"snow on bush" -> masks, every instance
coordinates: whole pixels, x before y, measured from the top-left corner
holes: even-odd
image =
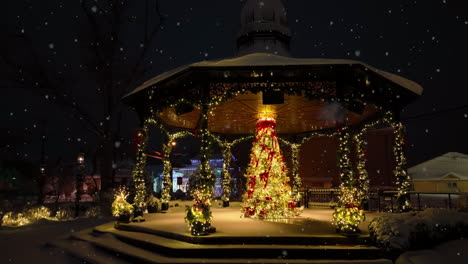
[[[75,215],[75,208],[72,206],[61,206],[56,212],[55,218],[59,221],[67,221],[73,219]]]
[[[3,215],[2,220],[2,226],[21,226],[36,222],[41,219],[49,219],[51,214],[50,209],[44,206],[36,207],[27,209],[20,213],[8,212]]]
[[[429,248],[437,243],[447,240],[460,238],[468,235],[468,213],[458,211],[449,209],[428,209],[418,212],[412,212],[397,214],[387,213],[372,220],[369,225],[369,229],[371,236],[377,244],[389,250],[399,250]]]
[[[98,218],[102,217],[102,212],[100,207],[98,206],[95,206],[87,208],[85,212],[85,216],[88,218]]]

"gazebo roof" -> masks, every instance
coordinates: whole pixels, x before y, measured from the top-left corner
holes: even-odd
[[[421,95],[423,91],[423,88],[415,82],[400,76],[387,72],[378,69],[359,61],[340,59],[310,58],[294,58],[265,53],[251,53],[243,56],[217,60],[196,62],[176,68],[153,77],[136,88],[124,97],[124,99],[140,92],[141,91],[150,87],[156,86],[189,70],[197,68],[203,69],[218,68],[241,68],[250,67],[252,68],[298,66],[319,67],[324,67],[338,65],[360,65],[372,72],[394,83],[394,84],[406,89],[417,95]]]
[[[124,102],[134,107],[141,116],[148,115],[148,106],[163,108],[158,110],[160,119],[170,126],[191,129],[196,128],[200,111],[199,107],[187,114],[178,114],[174,108],[165,108],[171,104],[177,104],[181,97],[193,98],[195,93],[200,99],[203,89],[205,96],[232,88],[218,88],[226,84],[232,85],[233,89],[246,91],[216,107],[209,121],[209,129],[214,132],[239,134],[252,133],[259,113],[266,111],[278,113],[277,133],[299,133],[330,128],[336,125],[336,121],[322,117],[327,110],[327,98],[343,98],[339,102],[347,108],[344,118],[348,124],[356,124],[375,115],[381,106],[396,112],[422,94],[423,88],[413,81],[375,68],[358,61],[335,59],[315,59],[293,58],[264,53],[254,53],[243,56],[219,60],[198,62],[179,67],[158,75],[139,86],[123,98]],[[283,105],[263,105],[261,92],[272,88],[280,89],[285,95]],[[153,92],[154,96],[149,96],[149,91]]]

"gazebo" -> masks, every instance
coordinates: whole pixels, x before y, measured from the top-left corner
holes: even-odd
[[[209,163],[209,145],[216,144],[222,147],[225,164],[223,172],[223,201],[227,206],[230,195],[230,181],[229,168],[231,148],[236,144],[253,136],[258,118],[264,116],[274,116],[277,122],[276,130],[281,141],[292,149],[292,195],[298,199],[301,182],[298,172],[298,156],[301,144],[314,137],[335,137],[339,138],[338,159],[342,193],[338,207],[333,215],[333,221],[339,231],[355,232],[359,223],[364,217],[361,203],[368,196],[369,181],[365,167],[366,160],[364,134],[368,129],[389,126],[394,128],[395,143],[393,150],[396,161],[394,173],[397,180],[399,209],[403,211],[410,208],[408,193],[411,187],[410,179],[406,172],[406,161],[404,153],[404,129],[399,117],[399,110],[422,94],[422,87],[410,80],[375,68],[358,61],[329,59],[300,59],[265,53],[253,53],[233,58],[189,64],[161,74],[147,81],[123,98],[124,102],[134,108],[142,120],[137,153],[137,163],[132,176],[136,186],[135,205],[143,208],[146,195],[143,174],[146,160],[145,149],[147,143],[149,126],[155,125],[165,132],[163,184],[162,201],[165,205],[169,202],[172,183],[170,178],[171,164],[169,159],[172,148],[170,142],[180,137],[195,136],[201,140],[201,163],[198,176],[194,180],[196,205],[186,214],[193,234],[200,235],[210,231],[211,213],[210,202],[213,179]],[[324,114],[331,105],[334,109],[332,118]],[[354,167],[350,158],[354,150],[357,160]]]

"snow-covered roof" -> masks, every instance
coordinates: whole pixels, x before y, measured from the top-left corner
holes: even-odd
[[[468,180],[468,155],[460,153],[454,152],[450,152],[437,157],[419,164],[408,169],[408,172],[413,179],[416,180],[443,179],[450,175],[452,175],[459,178]]]
[[[423,88],[417,83],[403,77],[377,69],[362,62],[352,60],[338,59],[310,58],[294,58],[265,53],[251,53],[243,56],[225,59],[209,61],[203,61],[182,66],[158,75],[147,81],[125,96],[126,97],[139,92],[144,89],[157,84],[182,73],[192,68],[204,68],[206,69],[218,67],[220,68],[225,67],[237,68],[248,67],[289,66],[311,66],[356,65],[362,65],[367,69],[412,92],[418,95],[422,94]]]

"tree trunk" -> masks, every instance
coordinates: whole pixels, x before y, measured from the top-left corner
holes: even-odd
[[[100,200],[101,207],[102,211],[105,215],[110,215],[111,204],[113,200],[112,181],[112,176],[113,170],[112,166],[113,160],[113,154],[114,150],[113,145],[111,140],[105,140],[103,143],[100,168],[101,179]]]

